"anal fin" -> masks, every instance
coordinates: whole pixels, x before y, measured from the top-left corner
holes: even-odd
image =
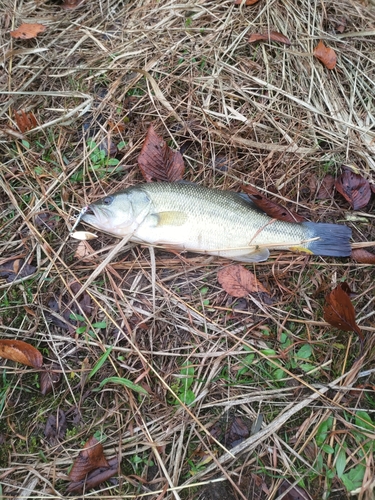
[[[267,248],[263,248],[252,252],[245,252],[241,254],[238,250],[236,251],[231,250],[229,251],[221,251],[219,254],[220,256],[229,258],[237,261],[249,263],[256,262],[262,262],[268,260],[270,253]]]

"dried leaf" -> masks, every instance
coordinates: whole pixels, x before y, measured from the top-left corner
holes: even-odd
[[[366,264],[375,264],[375,254],[372,253],[364,249],[360,248],[356,249],[353,249],[352,252],[351,256],[356,262]]]
[[[322,62],[325,67],[330,70],[335,68],[337,61],[337,57],[335,52],[332,48],[326,47],[322,41],[320,41],[314,50],[313,55],[321,62]]]
[[[43,362],[43,358],[41,353],[34,347],[27,343],[23,341],[17,340],[12,340],[2,339],[0,342],[0,357],[12,360],[37,369],[41,368]]]
[[[112,120],[108,119],[108,126],[111,132],[112,132],[115,134],[120,134],[125,132],[126,127],[125,123],[120,121],[116,122]]]
[[[47,27],[41,24],[35,23],[23,23],[15,30],[10,32],[10,34],[13,38],[22,39],[30,39],[34,38],[40,33],[44,32],[47,28]]]
[[[61,373],[59,373],[60,367],[54,364],[46,368],[45,371],[41,373],[40,382],[40,391],[43,396],[49,394],[53,389],[55,387],[60,383],[61,379]]]
[[[90,315],[91,315],[92,311],[93,308],[92,303],[90,296],[87,292],[83,292],[83,293],[80,297],[79,302],[80,308],[85,314]],[[79,282],[75,281],[69,284],[70,287],[74,295],[75,295],[79,292],[82,287],[82,286]]]
[[[156,134],[153,125],[150,125],[140,154],[138,158],[138,163],[144,178],[148,182],[154,180],[171,182],[180,180],[183,176],[185,168],[183,158],[181,153],[174,151],[167,145],[163,139]]]
[[[354,173],[350,168],[344,168],[341,176],[336,179],[335,186],[340,193],[351,205],[354,210],[358,210],[364,207],[369,203],[371,196],[371,188],[368,180],[364,179],[361,175]]]
[[[90,244],[86,241],[80,241],[76,249],[74,256],[77,259],[83,260],[85,262],[91,262],[96,261],[97,257],[93,255],[94,251]]]
[[[249,43],[252,43],[262,41],[272,41],[285,44],[287,45],[291,45],[291,41],[284,35],[280,33],[273,31],[268,31],[270,32],[261,33],[257,33],[251,34],[251,35],[248,40]]]
[[[118,153],[118,149],[116,145],[112,140],[110,135],[109,132],[106,136],[101,139],[99,138],[97,139],[98,151],[103,152],[104,152],[105,156],[107,157],[114,158]]]
[[[285,500],[312,500],[312,498],[306,490],[301,487],[297,486],[292,486],[290,482],[286,480],[283,480],[279,488],[278,493],[280,496],[287,491],[289,491],[281,497]]]
[[[344,331],[352,331],[356,332],[361,340],[362,342],[364,340],[363,333],[355,321],[355,311],[352,303],[349,297],[350,289],[346,283],[341,283],[326,296],[326,305],[324,309],[324,319],[333,326]]]
[[[302,222],[306,220],[299,215],[292,211],[287,209],[276,203],[268,199],[264,196],[255,188],[251,186],[246,185],[242,185],[242,190],[246,192],[254,203],[262,210],[268,215],[273,218],[283,221],[292,222]]]
[[[12,282],[17,279],[27,277],[31,275],[36,271],[36,267],[24,262],[26,260],[22,259],[14,258],[16,259],[8,259],[5,263],[0,265],[0,277],[6,278],[7,282]]]
[[[250,435],[251,421],[249,418],[237,416],[230,411],[222,416],[222,418],[209,430],[212,437],[223,444],[229,449],[239,444]]]
[[[270,294],[259,281],[254,274],[241,265],[231,265],[218,271],[218,281],[227,293],[235,297],[244,297],[251,293],[263,293]]]
[[[347,24],[347,20],[344,18],[340,18],[335,24],[335,31],[338,33],[344,33]]]
[[[55,446],[59,441],[64,439],[67,428],[67,425],[65,413],[60,409],[59,409],[56,415],[53,414],[48,417],[44,431],[45,437],[51,446]]]
[[[101,467],[89,473],[87,477],[79,481],[71,482],[67,488],[67,492],[82,492],[83,490],[87,491],[98,486],[98,485],[112,477],[117,474],[118,470],[118,457],[113,458],[108,460],[109,467]]]
[[[71,470],[69,474],[69,480],[74,482],[82,480],[90,472],[101,467],[108,468],[109,465],[104,455],[103,446],[95,437],[91,437],[85,444],[83,450],[79,454],[77,458],[74,462]]]
[[[78,300],[72,300],[72,294],[68,293],[64,294],[63,291],[59,298],[54,297],[50,297],[48,301],[48,306],[52,312],[47,314],[48,319],[57,326],[66,329],[68,329],[71,334],[75,333],[77,327],[87,324],[83,321],[78,321],[73,317],[77,315],[81,316],[83,312],[89,316],[93,315],[93,306],[90,297],[87,292],[83,293]],[[69,284],[73,295],[76,295],[82,286],[77,282],[73,282]]]
[[[260,0],[245,0],[244,5],[248,6],[251,5],[252,5],[258,2]],[[239,5],[243,3],[241,2],[244,0],[235,0],[234,3],[235,5]]]
[[[243,418],[239,417],[235,417],[230,420],[227,430],[225,434],[224,443],[229,449],[239,444],[247,438],[250,434],[250,427]]]
[[[46,211],[44,212],[39,212],[39,213],[35,215],[35,219],[34,219],[36,227],[42,227],[40,228],[45,229],[48,231],[54,231],[57,225],[59,217],[55,213]]]
[[[34,114],[30,111],[31,112],[26,112],[23,110],[21,110],[15,113],[15,120],[20,131],[23,133],[27,131],[31,130],[37,126],[38,124]]]
[[[321,200],[330,199],[332,196],[335,183],[335,179],[334,178],[331,174],[327,174],[323,179],[323,180],[318,191],[316,198]]]

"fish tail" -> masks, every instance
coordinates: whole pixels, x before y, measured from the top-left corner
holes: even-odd
[[[314,255],[341,257],[347,257],[351,255],[352,250],[350,240],[352,233],[351,229],[344,225],[325,223],[319,223],[305,222],[301,224],[307,231],[307,239],[319,238],[306,243],[305,248]]]

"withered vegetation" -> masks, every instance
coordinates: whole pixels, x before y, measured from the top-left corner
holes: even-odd
[[[137,160],[149,126],[185,158],[185,179],[211,187],[236,190],[246,184],[312,221],[347,223],[353,230],[353,242],[374,242],[374,194],[368,205],[356,214],[332,185],[328,196],[319,196],[326,175],[339,176],[343,163],[374,184],[375,154],[375,44],[375,12],[373,2],[362,0],[302,0],[294,2],[260,0],[249,7],[228,1],[83,1],[76,7],[72,0],[66,9],[56,1],[5,2],[1,7],[0,136],[0,265],[11,261],[13,274],[0,276],[0,338],[26,341],[41,351],[50,382],[44,381],[41,394],[37,370],[1,358],[0,389],[0,495],[4,498],[67,498],[69,468],[92,435],[103,444],[105,459],[119,472],[84,494],[88,498],[217,499],[276,499],[290,486],[300,486],[315,499],[373,498],[375,468],[374,389],[374,267],[348,259],[319,258],[288,253],[274,254],[268,262],[248,267],[268,292],[235,299],[227,294],[219,284],[216,273],[231,262],[193,253],[179,255],[127,244],[84,290],[85,284],[118,241],[100,233],[98,239],[81,242],[68,236],[75,216],[90,201],[143,181]],[[365,338],[362,352],[357,334],[332,328],[322,319],[326,294],[340,282],[349,282],[357,322]],[[34,39],[13,39],[9,33],[23,23],[40,23],[47,28]],[[320,40],[337,54],[336,68],[328,70],[312,53]],[[267,40],[249,44],[251,34],[271,32],[283,34],[292,45]]]

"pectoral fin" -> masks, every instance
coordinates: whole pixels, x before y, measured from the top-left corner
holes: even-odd
[[[183,212],[173,211],[169,211],[167,212],[162,212],[155,214],[157,221],[157,226],[161,227],[162,226],[180,226],[184,224],[187,220],[187,215]]]

